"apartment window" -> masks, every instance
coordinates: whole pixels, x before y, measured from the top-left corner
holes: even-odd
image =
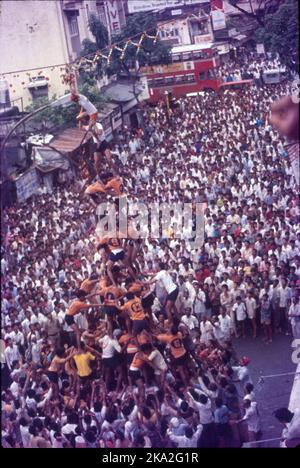
[[[191,60],[192,56],[191,53],[183,53],[183,60],[186,61]]]
[[[33,100],[37,99],[41,97],[48,97],[48,86],[41,86],[36,88],[32,88],[30,89],[31,95]]]
[[[78,36],[79,34],[78,24],[77,17],[76,15],[73,15],[68,18],[69,27],[70,35],[71,36]]]

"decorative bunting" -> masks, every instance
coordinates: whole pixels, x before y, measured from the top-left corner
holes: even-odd
[[[155,45],[159,37],[159,29],[157,29],[155,35],[148,34],[145,30],[139,37],[139,39],[136,43],[132,38],[128,38],[123,47],[119,44],[112,44],[109,48],[103,50],[108,51],[106,56],[101,50],[99,50],[89,56],[81,57],[71,63],[64,66],[59,65],[51,66],[44,66],[45,70],[49,68],[52,73],[55,70],[60,70],[60,77],[63,83],[71,86],[76,83],[76,74],[83,66],[87,71],[96,69],[97,63],[101,60],[105,60],[108,66],[110,65],[114,49],[119,52],[121,62],[125,59],[126,52],[129,45],[133,45],[136,49],[136,56],[138,55],[142,46],[144,39],[147,38],[153,40],[153,45]],[[24,74],[30,79],[35,76],[41,76],[44,72],[44,70],[34,71],[28,72],[25,70],[18,72],[22,75],[11,75],[15,78],[21,76],[21,83],[23,87],[27,83],[24,80]],[[49,82],[49,76],[44,78]],[[3,78],[5,78],[6,74],[2,74]],[[134,36],[135,39],[138,36]]]

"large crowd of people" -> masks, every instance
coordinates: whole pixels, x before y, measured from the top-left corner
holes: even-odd
[[[288,92],[285,84],[270,87],[251,87],[227,93],[206,93],[196,98],[180,98],[178,107],[167,115],[163,104],[143,109],[143,131],[122,133],[112,147],[96,157],[97,173],[83,181],[77,176],[69,183],[60,184],[50,193],[43,193],[5,210],[4,220],[9,229],[3,241],[1,266],[2,288],[2,444],[7,447],[59,448],[64,447],[239,447],[245,441],[257,441],[261,432],[261,421],[247,356],[237,356],[232,340],[264,340],[266,346],[276,346],[277,334],[292,334],[300,338],[299,278],[300,268],[300,232],[295,178],[282,139],[269,122],[270,104]],[[108,199],[118,207],[118,195],[126,195],[129,205],[135,202],[179,204],[203,203],[205,222],[204,245],[196,249],[186,232],[179,239],[174,235],[176,219],[172,219],[168,230],[160,232],[160,238],[137,239],[129,231],[126,238],[99,235],[98,203]]]

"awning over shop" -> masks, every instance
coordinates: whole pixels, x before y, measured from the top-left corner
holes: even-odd
[[[239,34],[235,36],[232,39],[236,41],[241,42],[245,41],[247,38],[247,36],[243,34]]]
[[[35,147],[33,150],[33,155],[34,163],[36,168],[43,172],[48,172],[52,171],[56,169],[68,170],[70,166],[69,160],[64,156],[56,151],[48,148],[40,147]]]
[[[50,144],[52,149],[55,149],[63,153],[71,153],[79,148],[82,143],[87,141],[93,136],[90,134],[86,135],[86,131],[82,129],[76,128],[69,128],[64,131],[58,136],[53,139]]]
[[[121,83],[115,83],[117,84],[110,85],[105,91],[106,95],[112,100],[119,103],[125,103],[130,101],[134,99],[135,97],[134,91],[133,84]],[[138,83],[137,82],[135,86],[136,88],[136,92],[139,94],[142,90]]]

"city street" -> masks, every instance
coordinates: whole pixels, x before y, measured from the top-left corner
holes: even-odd
[[[245,340],[240,339],[234,341],[235,346],[239,356],[248,356],[251,361],[249,368],[253,382],[256,387],[255,392],[262,421],[262,440],[270,439],[280,437],[281,433],[281,426],[272,414],[275,410],[281,407],[288,407],[289,399],[294,379],[293,375],[266,378],[262,384],[258,384],[260,377],[263,376],[281,374],[295,372],[296,366],[291,360],[291,344],[292,340],[290,336],[276,335],[273,344],[266,345],[260,337],[254,340],[248,336]],[[271,446],[277,446],[277,442],[275,441]]]

